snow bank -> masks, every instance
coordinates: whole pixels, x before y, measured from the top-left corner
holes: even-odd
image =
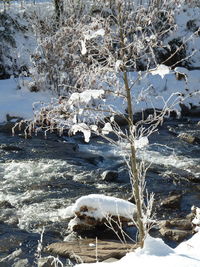
[[[200,70],[189,71],[183,68],[178,68],[174,70],[170,70],[167,66],[161,65],[154,69],[144,73],[130,72],[128,73],[129,85],[132,89],[131,92],[133,107],[135,113],[149,109],[170,110],[175,110],[179,115],[181,111],[181,104],[183,104],[189,108],[195,108],[196,106],[200,106]],[[64,98],[53,103],[45,105],[48,115],[48,119],[50,123],[56,124],[58,129],[71,129],[71,133],[74,134],[78,131],[83,132],[86,142],[88,142],[91,135],[91,131],[97,131],[97,135],[99,133],[97,127],[95,129],[94,125],[108,117],[113,117],[113,114],[118,114],[119,116],[127,113],[127,100],[122,96],[126,94],[120,73],[116,80],[113,80],[113,84],[108,91],[105,84],[103,88],[104,82],[96,81],[100,89],[90,90],[92,89],[79,93],[77,92],[70,95],[69,99]],[[112,130],[107,123],[106,128],[101,129],[105,135]],[[40,121],[40,108],[37,111],[38,116],[37,120]],[[183,76],[177,78],[177,76],[180,71]]]
[[[194,106],[200,106],[200,71],[198,70],[189,71],[184,68],[178,68],[174,71],[163,65],[159,65],[156,69],[151,70],[147,73],[128,72],[129,84],[132,89],[131,89],[134,112],[140,112],[146,109],[152,108],[163,109],[163,107],[167,107],[181,111],[180,103],[183,103],[189,107]],[[124,85],[121,79],[119,84],[113,84],[113,90],[114,94],[107,93],[106,91],[100,90],[88,90],[82,93],[73,93],[66,105],[71,106],[72,104],[76,107],[79,103],[79,108],[90,107],[99,107],[99,109],[107,108],[107,110],[115,111],[119,114],[124,114],[125,110],[127,107],[124,98],[120,96],[120,93],[124,93]],[[176,73],[180,71],[186,75],[181,80],[177,79]],[[108,113],[102,113],[102,116],[108,116]],[[141,75],[140,79],[137,78]]]
[[[23,71],[27,71],[32,64],[31,60],[31,56],[36,48],[37,46],[37,39],[33,32],[33,28],[32,27],[36,21],[36,6],[32,3],[25,1],[18,3],[15,1],[1,1],[0,4],[1,20],[0,18],[1,46],[1,56],[0,61],[3,66],[3,76],[12,75],[18,76]],[[43,11],[47,9],[47,5]],[[39,10],[39,5],[37,5]],[[6,6],[6,11],[4,10]]]
[[[180,103],[183,103],[190,108],[196,106],[200,106],[200,70],[189,71],[183,68],[178,68],[175,72],[163,65],[143,75],[141,79],[134,83],[140,74],[135,72],[129,73],[130,87],[133,82],[132,97],[134,112],[140,112],[145,110],[154,108],[158,109],[169,108],[175,110],[179,113],[181,110]],[[116,94],[111,94],[103,90],[88,90],[84,92],[72,94],[69,99],[65,99],[60,102],[58,100],[55,105],[44,104],[51,111],[48,118],[58,125],[58,128],[69,128],[74,127],[71,132],[74,133],[80,131],[84,132],[85,139],[88,143],[91,134],[90,129],[82,126],[88,124],[94,124],[115,112],[118,114],[124,114],[127,107],[125,99],[118,94],[119,90],[123,90],[123,84],[119,84],[119,88],[112,87]],[[32,103],[39,101],[46,103],[50,103],[51,97],[49,92],[44,92],[32,93],[24,86],[22,90],[17,90],[17,85],[18,81],[14,79],[0,81],[0,91],[1,95],[0,104],[0,122],[5,121],[6,114],[13,116],[19,116],[28,119],[33,118]],[[59,114],[59,110],[66,111],[71,116],[64,119],[61,111]],[[181,80],[177,80],[176,71],[185,75]],[[76,126],[72,126],[77,123],[77,117],[82,124]],[[108,133],[108,127],[104,129]]]
[[[200,106],[200,70],[189,71],[183,68],[180,69],[188,73],[180,80],[178,80],[176,74],[179,70],[178,67],[176,71],[171,70],[166,66],[161,65],[156,68],[145,75],[136,83],[132,90],[132,98],[134,105],[134,111],[137,112],[150,108],[163,109],[163,107],[168,107],[171,109],[177,110],[179,113],[181,110],[180,103],[181,103],[191,108],[191,106]],[[135,81],[138,76],[138,73],[129,73],[129,77],[130,85]]]
[[[1,94],[0,101],[0,122],[2,122],[6,121],[6,115],[8,114],[11,116],[15,116],[20,117],[25,119],[29,119],[33,118],[33,113],[32,104],[35,102],[50,102],[52,95],[48,92],[30,92],[25,86],[21,89],[17,89],[19,80],[12,78],[14,79],[0,80],[0,96]]]
[[[192,2],[196,2],[195,1],[187,1],[191,3],[184,5],[180,5],[175,14],[175,21],[177,25],[176,30],[172,32],[171,33],[168,38],[167,37],[164,41],[165,46],[166,44],[167,46],[169,42],[175,40],[182,40],[184,44],[185,42],[187,60],[193,68],[194,67],[200,67],[200,48],[199,50],[200,44],[200,36],[198,32],[197,34],[197,30],[200,29],[200,6],[197,4],[198,0],[197,2],[193,4]]]

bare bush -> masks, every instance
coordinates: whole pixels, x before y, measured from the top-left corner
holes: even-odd
[[[110,71],[115,67],[115,63],[123,57],[125,65],[128,70],[146,70],[155,66],[160,63],[159,55],[166,49],[163,43],[163,38],[175,28],[173,13],[174,15],[174,7],[172,3],[167,4],[165,3],[158,7],[155,1],[150,5],[144,6],[139,6],[133,2],[127,1],[123,4],[118,1],[108,1],[103,4],[99,1],[87,2],[84,4],[80,1],[69,1],[69,10],[73,11],[71,14],[67,9],[63,20],[62,25],[59,29],[54,31],[46,29],[47,33],[44,33],[44,25],[41,26],[42,34],[37,51],[33,57],[34,67],[32,71],[33,78],[40,89],[49,89],[55,92],[59,95],[68,94],[69,91],[81,91],[87,88],[91,88],[91,84],[88,78],[92,74],[94,80],[103,73]],[[122,50],[121,45],[120,36],[123,32],[125,44]],[[119,12],[121,17],[119,22]],[[74,8],[79,5],[77,10]],[[86,12],[86,6],[89,7]],[[119,11],[119,5],[121,10]]]

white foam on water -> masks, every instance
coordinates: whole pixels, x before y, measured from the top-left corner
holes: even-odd
[[[41,161],[11,162],[1,164],[0,171],[0,201],[8,201],[14,207],[12,215],[18,219],[18,226],[22,229],[37,231],[41,226],[51,222],[59,221],[58,207],[65,207],[69,205],[69,199],[63,195],[58,198],[49,196],[53,192],[46,190],[42,190],[41,184],[45,181],[49,181],[53,178],[66,172],[69,175],[75,175],[76,172],[73,165],[68,164],[65,160],[42,160]],[[37,190],[36,190],[30,186],[36,183]]]
[[[152,145],[157,147],[155,151],[150,145],[140,149],[138,149],[137,154],[138,158],[147,162],[157,164],[163,165],[166,167],[172,167],[187,171],[192,173],[194,175],[198,177],[199,173],[197,168],[194,169],[194,166],[200,166],[200,158],[191,158],[183,155],[179,155],[178,152],[175,152],[174,148],[169,147],[164,145],[156,144]],[[110,161],[122,162],[124,156],[127,156],[129,151],[128,147],[126,143],[119,143],[119,146],[104,143],[102,146],[90,145],[90,144],[86,146],[84,145],[81,146],[81,151],[88,151],[94,154],[97,150],[100,155],[105,156],[106,160],[103,164],[110,166]],[[199,170],[200,172],[200,167]]]
[[[157,164],[162,164],[166,166],[170,166],[178,168],[187,170],[188,169],[194,165],[194,159],[190,159],[186,157],[182,156],[179,156],[173,153],[170,155],[164,155],[159,152],[155,151],[144,151],[139,155],[145,160],[150,161]]]

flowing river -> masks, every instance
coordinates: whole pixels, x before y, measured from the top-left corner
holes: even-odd
[[[60,211],[67,207],[79,197],[87,194],[96,193],[115,196],[128,199],[131,193],[128,174],[119,148],[106,142],[99,137],[93,137],[89,144],[84,144],[82,136],[68,137],[59,137],[54,134],[49,135],[46,140],[42,134],[27,140],[17,135],[13,137],[5,133],[0,133],[0,259],[7,257],[17,249],[21,249],[20,259],[21,263],[20,267],[27,266],[35,266],[36,251],[41,231],[45,228],[43,245],[58,241],[62,241],[67,232],[68,219],[60,217]],[[150,145],[138,151],[138,158],[142,159],[151,164],[146,178],[148,191],[155,193],[156,203],[173,193],[182,193],[180,209],[169,213],[156,209],[157,218],[166,218],[180,215],[184,216],[190,212],[192,205],[200,206],[200,144],[190,144],[176,136],[183,132],[200,139],[200,127],[198,118],[192,119],[168,120],[150,139]],[[118,172],[118,178],[114,181],[107,182],[102,179],[102,173],[106,170],[114,170]]]

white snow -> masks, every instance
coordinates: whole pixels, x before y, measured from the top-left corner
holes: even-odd
[[[190,103],[198,106],[200,103],[200,71],[196,70],[192,71],[188,71],[187,80],[177,80],[175,72],[171,70],[170,72],[166,66],[166,70],[162,65],[162,69],[153,70],[153,73],[149,73],[144,77],[133,87],[132,94],[133,101],[135,104],[135,113],[148,108],[152,108],[163,109],[164,106],[180,111],[180,103],[184,103],[186,106],[190,107]],[[130,83],[135,81],[136,73],[130,73],[129,77]],[[182,68],[182,73],[184,68]]]
[[[83,55],[85,55],[87,52],[85,40],[81,40],[81,48],[82,46],[81,53]]]
[[[91,194],[86,196],[81,197],[77,200],[73,206],[67,208],[67,210],[62,209],[59,214],[62,217],[68,217],[75,216],[76,212],[80,212],[90,217],[93,217],[97,219],[101,220],[109,215],[117,216],[121,216],[129,219],[133,219],[133,217],[136,211],[136,206],[128,201],[120,199],[115,197],[107,196],[99,194]],[[88,211],[80,211],[81,207],[86,207],[84,206],[88,207]]]
[[[196,106],[200,106],[200,70],[187,71],[185,68],[177,69],[183,73],[187,73],[187,78],[179,80],[176,76],[176,72],[171,70],[167,67],[161,66],[157,68],[147,73],[140,73],[132,72],[128,73],[128,77],[131,90],[134,112],[140,112],[149,109],[156,109],[175,110],[179,116],[181,109],[180,104],[184,104],[189,108]],[[122,114],[126,112],[127,105],[125,99],[121,94],[125,94],[124,89],[124,85],[121,78],[118,78],[118,81],[114,82],[110,90],[102,90],[102,84],[97,81],[99,84],[100,89],[87,90],[80,93],[77,92],[72,94],[69,98],[64,100],[53,105],[45,104],[48,110],[52,110],[48,115],[49,120],[53,120],[56,124],[58,128],[62,129],[66,128],[71,129],[71,133],[75,133],[80,130],[84,133],[85,141],[88,142],[91,135],[91,130],[86,124],[95,125],[98,121],[102,121],[107,117],[113,115],[113,113]],[[68,117],[63,119],[63,115],[59,115],[59,111],[67,110]],[[104,130],[108,134],[108,128]],[[109,126],[109,132],[111,129]]]
[[[196,211],[196,215],[192,222],[193,224],[197,226],[197,230],[200,225],[200,208],[196,208],[195,213]]]
[[[0,122],[2,122],[6,121],[6,115],[8,114],[11,116],[15,116],[20,117],[24,119],[29,119],[33,118],[33,113],[32,104],[35,102],[50,102],[52,95],[48,92],[30,92],[25,86],[21,89],[17,89],[18,85],[18,79],[11,78],[11,79],[4,80],[0,80],[0,96],[1,94],[0,101]]]
[[[96,31],[90,31],[85,34],[84,35],[85,39],[88,40],[95,38],[98,36],[104,36],[105,34],[105,30],[104,29],[100,29]]]
[[[163,78],[165,77],[165,75],[170,73],[170,69],[169,67],[162,64],[160,65],[158,65],[156,69],[150,70],[151,74],[156,75],[158,74],[159,75]]]
[[[102,97],[104,93],[104,90],[86,90],[80,93],[73,93],[70,97],[68,101],[69,103],[69,105],[74,104],[80,105],[82,103],[87,103],[89,104],[93,99],[97,99]]]
[[[75,134],[78,132],[82,132],[84,135],[85,142],[87,142],[88,143],[90,139],[91,135],[91,131],[87,124],[83,123],[79,123],[81,124],[76,124],[71,127],[70,130],[70,134],[76,135]]]
[[[102,134],[105,135],[106,135],[113,131],[111,124],[108,122],[106,123],[105,123],[104,127],[102,129]]]
[[[200,10],[200,6],[197,4],[198,0],[197,2],[193,4],[191,0],[190,2],[192,3],[187,5],[183,4],[180,5],[178,10],[176,10],[175,17],[175,22],[177,25],[176,30],[172,32],[171,33],[168,38],[167,37],[163,43],[167,45],[169,41],[171,41],[175,39],[183,40],[183,43],[185,43],[186,49],[186,57],[188,57],[193,67],[200,67],[200,48],[199,50],[200,44],[200,36],[198,32],[197,34],[197,30],[200,29],[200,16],[199,18]]]

